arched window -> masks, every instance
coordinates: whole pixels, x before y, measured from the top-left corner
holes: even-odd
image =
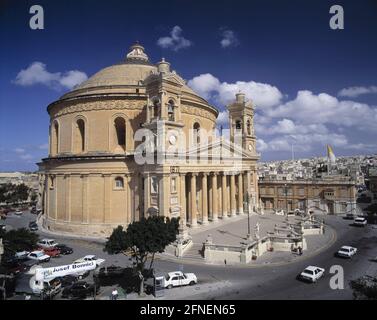
[[[85,151],[85,123],[83,119],[78,119],[76,122],[75,134],[74,139],[75,139],[74,144],[74,151],[79,153]]]
[[[53,124],[52,131],[51,142],[51,152],[53,155],[58,154],[59,150],[59,125],[57,121],[56,120]]]
[[[236,120],[235,123],[235,129],[237,130],[242,129],[242,127],[241,120]]]
[[[115,137],[116,146],[121,148],[124,150],[125,150],[126,138],[126,130],[125,119],[121,117],[117,117],[114,121]]]
[[[193,126],[194,136],[194,143],[199,144],[200,144],[200,125],[197,121],[196,124],[195,122]]]
[[[121,177],[116,177],[115,180],[115,188],[119,189],[123,189],[124,187],[124,179]]]
[[[247,134],[250,135],[251,135],[251,123],[249,118],[247,121]]]
[[[174,103],[171,99],[168,103],[168,120],[171,121],[175,121],[174,107]]]

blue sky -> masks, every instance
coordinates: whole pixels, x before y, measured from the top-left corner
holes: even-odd
[[[296,157],[323,156],[326,143],[332,144],[336,155],[377,153],[377,1],[371,1],[227,1],[147,1],[143,2],[127,1],[19,1],[2,1],[0,8],[0,171],[21,170],[36,170],[35,163],[47,155],[48,131],[49,118],[45,108],[86,76],[90,76],[102,68],[122,60],[133,42],[137,39],[145,47],[151,61],[156,62],[165,57],[176,71],[197,91],[222,111],[233,93],[242,89],[257,105],[255,123],[259,151],[263,160],[290,159],[292,143]],[[29,26],[29,9],[34,3],[44,7],[45,30],[31,30]],[[342,5],[344,10],[344,30],[332,30],[329,26],[329,8],[336,3]],[[221,112],[218,123],[226,125],[226,112]],[[29,78],[32,70],[37,70],[39,76]]]

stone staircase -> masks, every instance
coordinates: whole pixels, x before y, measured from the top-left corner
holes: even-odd
[[[185,252],[182,258],[183,259],[195,260],[199,261],[203,261],[204,259],[204,257],[201,251],[203,247],[203,245],[202,244],[194,243],[190,249]]]

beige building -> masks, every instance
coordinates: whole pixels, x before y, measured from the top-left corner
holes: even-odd
[[[170,64],[163,59],[155,65],[150,62],[142,46],[135,44],[122,62],[103,69],[73,90],[48,106],[47,110],[50,116],[50,127],[49,156],[39,163],[44,225],[48,229],[86,235],[107,235],[118,225],[127,226],[130,222],[155,214],[171,217],[180,217],[183,224],[192,227],[244,213],[248,210],[258,210],[258,198],[256,164],[259,157],[256,153],[253,125],[254,107],[242,93],[237,94],[235,102],[228,106],[230,121],[230,142],[215,133],[218,110],[194,92],[176,72],[170,70]],[[142,159],[150,159],[143,163]]]
[[[356,191],[355,182],[349,179],[343,179],[339,177],[325,177],[320,179],[306,180],[296,180],[290,181],[280,180],[262,180],[258,181],[261,205],[266,211],[291,211],[298,209],[305,211],[312,211],[316,213],[337,214],[356,213]]]

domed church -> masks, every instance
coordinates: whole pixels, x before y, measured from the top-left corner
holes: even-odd
[[[39,165],[44,227],[52,231],[81,235],[107,237],[117,225],[126,226],[132,222],[151,215],[162,215],[168,217],[180,217],[181,225],[193,228],[216,221],[258,210],[259,206],[257,184],[256,163],[259,158],[255,148],[256,141],[253,124],[254,106],[251,101],[246,101],[244,93],[237,93],[234,102],[228,105],[230,130],[227,138],[215,127],[219,111],[192,90],[164,59],[156,64],[151,63],[143,47],[137,43],[120,63],[103,69],[47,107],[50,118],[49,139],[49,155]]]

